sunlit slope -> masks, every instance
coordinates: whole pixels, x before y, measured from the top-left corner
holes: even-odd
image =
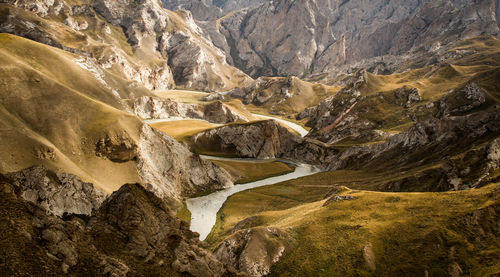
[[[352,190],[334,185],[316,185],[312,176],[280,184],[246,191],[231,196],[219,213],[217,224],[208,239],[214,249],[218,248],[220,240],[234,236],[238,232],[246,232],[245,228],[252,228],[257,235],[264,227],[275,227],[282,231],[272,239],[284,244],[286,250],[278,263],[273,266],[270,276],[421,276],[427,272],[429,276],[446,276],[459,269],[470,276],[486,276],[498,274],[500,270],[497,264],[500,244],[498,237],[499,185],[494,184],[478,189],[457,192],[437,193],[388,193]],[[350,200],[328,201],[326,196],[329,191],[336,195],[354,197]],[[273,243],[266,240],[256,242],[254,236],[254,244],[269,245]]]
[[[95,156],[96,141],[107,135],[121,135],[125,133],[132,136],[137,136],[141,121],[117,109],[121,105],[110,90],[105,87],[92,73],[84,69],[75,62],[79,57],[61,50],[11,35],[0,34],[0,83],[0,119],[2,131],[0,135],[1,140],[0,149],[2,158],[1,172],[14,171],[35,164],[44,164],[55,169],[59,168],[63,171],[73,173],[95,183],[108,192],[115,190],[124,183],[139,181],[134,162],[120,164]]]
[[[350,113],[356,116],[356,122],[368,122],[372,124],[370,128],[392,133],[396,133],[407,130],[412,124],[412,116],[420,120],[424,120],[437,113],[440,107],[435,103],[444,98],[454,97],[453,92],[461,89],[468,84],[474,83],[480,86],[485,92],[486,102],[482,107],[483,109],[491,106],[500,101],[500,85],[498,81],[500,76],[500,40],[490,36],[482,36],[460,42],[446,49],[438,56],[421,57],[401,67],[401,72],[389,75],[377,75],[366,72],[362,83],[357,89],[360,94]],[[396,98],[397,90],[417,89],[421,99],[407,107]],[[377,140],[353,138],[348,138],[338,144],[351,144],[372,142]],[[333,103],[339,103],[353,96],[340,93],[333,98]],[[330,112],[332,116],[343,112],[344,105],[337,104],[335,109]],[[319,128],[315,133],[319,136],[330,132],[329,128]],[[429,65],[424,65],[431,60],[443,60]],[[350,76],[345,79],[354,78],[358,76]],[[466,103],[454,103],[460,105]]]

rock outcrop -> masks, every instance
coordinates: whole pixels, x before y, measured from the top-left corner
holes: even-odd
[[[72,214],[90,216],[92,212],[98,208],[107,196],[105,193],[97,189],[90,183],[84,182],[77,176],[71,174],[54,172],[49,170],[43,166],[34,166],[18,172],[7,174],[6,177],[12,184],[20,189],[22,198],[46,210],[56,216],[70,215]]]
[[[175,13],[163,9],[157,1],[143,1],[139,4],[133,1],[121,1],[121,2],[102,0],[95,3],[94,8],[111,23],[123,27],[130,43],[137,47],[152,45],[154,49],[162,54],[164,58],[168,58],[168,64],[172,70],[174,79],[177,85],[182,87],[205,90],[228,89],[235,81],[230,78],[238,79],[243,82],[248,81],[246,75],[228,65],[225,61],[225,55],[220,51],[216,50],[211,41],[205,38],[201,30],[194,21],[190,13],[186,11]],[[225,72],[231,72],[233,76],[226,76]]]
[[[222,276],[228,273],[226,269],[210,252],[201,247],[202,243],[198,239],[196,234],[191,232],[185,222],[175,218],[165,202],[157,198],[151,193],[145,190],[139,185],[128,184],[124,186],[105,201],[89,222],[89,229],[94,238],[98,247],[107,247],[109,239],[113,239],[114,249],[124,247],[126,256],[136,257],[140,262],[149,264],[147,270],[150,274],[154,272],[161,272],[162,267],[170,268],[174,271],[192,276]],[[124,257],[118,251],[116,258],[127,259],[132,257]],[[166,272],[161,275],[169,274]]]
[[[157,196],[171,200],[178,201],[183,197],[191,196],[197,193],[216,190],[229,187],[233,184],[231,175],[227,171],[191,152],[183,145],[163,133],[156,130],[145,124],[142,128],[140,138],[136,145],[137,149],[137,169],[141,178],[146,185],[148,190],[154,192]]]
[[[138,184],[126,184],[104,201],[100,195],[91,195],[82,193],[92,190],[92,184],[85,184],[86,189],[81,190],[79,195],[64,194],[68,191],[69,182],[76,183],[79,179],[73,175],[59,194],[50,192],[60,189],[61,185],[46,179],[53,178],[52,173],[41,167],[35,167],[4,176],[0,174],[0,224],[3,230],[0,235],[1,253],[5,263],[0,264],[0,271],[4,274],[42,275],[65,276],[69,275],[116,276],[140,275],[175,276],[235,276],[237,272],[219,262],[213,254],[203,248],[204,243],[200,242],[196,233],[189,231],[187,223],[176,218],[163,200],[158,198]],[[102,203],[90,214],[86,214],[87,210],[81,205],[91,198]],[[44,201],[25,200],[25,195],[32,188],[36,189]],[[72,202],[77,209],[59,204],[61,200]],[[69,213],[59,214],[63,209]]]
[[[220,261],[254,277],[264,276],[270,273],[272,265],[278,262],[285,251],[286,234],[277,228],[271,227],[263,228],[263,226],[239,231],[235,233],[221,242],[215,251],[215,255]]]
[[[162,0],[164,7],[171,10],[184,9],[189,10],[193,15],[196,20],[204,21],[217,19],[223,16],[229,12],[246,8],[251,7],[257,6],[265,2],[267,0]]]
[[[145,119],[157,119],[180,118],[184,119],[188,118],[205,120],[212,123],[224,124],[239,121],[248,121],[248,119],[242,115],[241,115],[222,102],[217,100],[206,104],[186,104],[177,102],[173,100],[154,97],[145,97],[147,96],[135,99],[129,103],[133,112],[138,116]]]
[[[199,133],[192,138],[192,143],[198,148],[206,150],[224,153],[241,157],[265,159],[282,157],[284,153],[289,151],[302,139],[289,131],[274,120],[267,120],[245,124],[236,124],[224,126]]]

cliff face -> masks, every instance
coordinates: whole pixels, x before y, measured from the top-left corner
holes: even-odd
[[[484,34],[499,35],[498,8],[499,2],[491,0],[472,1],[415,1],[411,2],[398,0],[384,1],[339,1],[335,0],[319,1],[314,0],[304,1],[288,1],[284,0],[267,2],[252,9],[242,10],[227,16],[212,24],[220,27],[206,27],[215,44],[226,52],[230,62],[252,76],[291,75],[298,76],[332,70],[341,65],[352,63],[365,59],[389,54],[400,55],[415,47],[432,44],[437,40],[444,45],[457,40]]]
[[[161,0],[164,7],[171,10],[184,9],[191,11],[195,19],[198,20],[204,21],[217,19],[232,11],[239,10],[245,8],[258,6],[268,0],[193,0]]]

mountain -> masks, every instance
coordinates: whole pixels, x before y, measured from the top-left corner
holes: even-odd
[[[410,1],[392,0],[275,0],[1,0],[0,5],[0,228],[0,275],[79,276],[498,276],[499,266],[500,87],[499,0]],[[201,221],[204,235],[213,227],[204,242],[196,231]],[[210,204],[192,208],[195,201],[208,199]]]
[[[143,86],[148,89],[159,90],[177,87],[204,90],[229,89],[251,80],[245,74],[227,64],[224,54],[215,48],[211,42],[202,35],[201,30],[195,23],[189,12],[173,12],[164,9],[155,1],[143,1],[139,4],[132,1],[104,1],[83,1],[78,6],[61,1],[56,3],[52,1],[38,2],[24,1],[20,2],[14,1],[1,4],[1,18],[0,31],[17,35],[79,54],[91,60],[99,70],[107,69],[135,86]]]
[[[371,58],[387,55],[401,55],[414,48],[423,47],[429,48],[447,44],[458,40],[486,34],[499,35],[499,10],[500,2],[491,0],[469,1],[416,1],[410,2],[397,0],[385,1],[344,1],[334,0],[318,1],[314,0],[300,1],[281,0],[266,2],[258,7],[237,11],[211,22],[209,27],[205,28],[218,48],[225,50],[229,62],[253,77],[265,76],[301,76],[335,70],[340,66]]]
[[[193,195],[201,191],[225,187],[232,184],[230,176],[225,171],[193,154],[184,146],[173,139],[155,130],[134,115],[126,112],[127,108],[119,94],[100,78],[104,72],[97,72],[80,56],[62,50],[8,34],[0,34],[2,45],[0,54],[4,62],[0,67],[3,79],[0,102],[2,125],[0,152],[2,156],[1,168],[2,172],[18,171],[34,164],[44,164],[53,169],[75,174],[93,183],[107,193],[111,193],[125,183],[138,182],[149,183],[150,189],[162,197],[178,203],[182,196]],[[129,93],[146,94],[144,89],[131,88]]]

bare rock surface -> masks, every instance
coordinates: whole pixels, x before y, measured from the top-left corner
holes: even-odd
[[[220,28],[206,28],[216,45],[225,51],[231,58],[230,62],[253,77],[265,75],[291,75],[300,76],[315,73],[335,70],[346,64],[351,64],[362,60],[389,54],[394,55],[404,54],[411,49],[422,45],[431,44],[437,38],[443,44],[485,33],[499,36],[498,11],[498,1],[477,1],[473,3],[469,1],[424,1],[410,2],[398,0],[361,2],[357,1],[338,1],[334,0],[322,1],[310,1],[267,1],[262,5],[230,14],[219,21]]]
[[[286,238],[286,234],[277,228],[271,227],[255,227],[257,228],[245,229],[237,232],[232,235],[220,243],[215,252],[216,257],[222,262],[250,275],[257,277],[264,276],[270,273],[272,265],[278,262],[285,251],[284,242]]]
[[[174,276],[237,276],[237,271],[219,262],[213,254],[203,248],[204,244],[199,241],[197,234],[190,231],[187,224],[174,216],[164,200],[147,191],[140,184],[131,184],[125,185],[106,199],[92,214],[59,216],[44,208],[48,206],[43,202],[34,202],[24,197],[26,184],[16,178],[22,175],[33,183],[47,182],[45,173],[27,175],[27,171],[47,172],[42,168],[31,168],[6,176],[0,175],[0,219],[3,232],[0,236],[1,249],[2,254],[11,253],[4,256],[6,263],[0,264],[1,273],[10,274],[68,276],[66,275],[119,276],[139,275]],[[53,194],[46,194],[52,200],[72,197]],[[58,189],[58,184],[46,183],[50,190]],[[44,192],[42,187],[39,192]]]
[[[165,202],[156,197],[138,185],[127,184],[107,199],[89,223],[90,232],[96,237],[97,244],[104,246],[108,238],[114,238],[116,244],[125,246],[129,253],[144,262],[154,264],[147,270],[156,271],[165,263],[175,271],[193,276],[221,276],[228,273],[226,268],[206,250],[201,247],[201,242],[197,239],[196,234],[191,232],[185,222],[174,217]]]
[[[294,144],[301,140],[301,138],[293,134],[274,120],[266,120],[253,123],[228,125],[202,132],[194,136],[192,140],[194,144],[203,149],[209,149],[218,152],[230,153],[239,157],[243,157],[265,159],[282,157],[284,153],[290,151]]]
[[[156,130],[145,124],[142,128],[141,136],[137,144],[137,169],[142,179],[147,185],[147,189],[153,192],[160,197],[178,200],[185,196],[190,196],[200,192],[217,190],[233,185],[232,177],[227,171],[191,152],[183,145],[172,138]]]
[[[190,104],[180,103],[170,99],[165,99],[161,98],[144,96],[136,99],[130,102],[130,106],[133,112],[138,116],[145,119],[157,119],[180,118],[202,119],[212,123],[224,124],[239,121],[248,121],[247,118],[233,110],[228,106],[220,101],[215,101],[205,104]]]
[[[31,202],[45,209],[52,214],[58,216],[76,214],[90,216],[93,210],[97,209],[107,196],[105,193],[97,189],[90,183],[84,182],[77,176],[71,174],[54,172],[49,170],[43,166],[34,166],[18,172],[8,174],[7,177],[12,184],[20,188],[22,197],[27,201]]]

